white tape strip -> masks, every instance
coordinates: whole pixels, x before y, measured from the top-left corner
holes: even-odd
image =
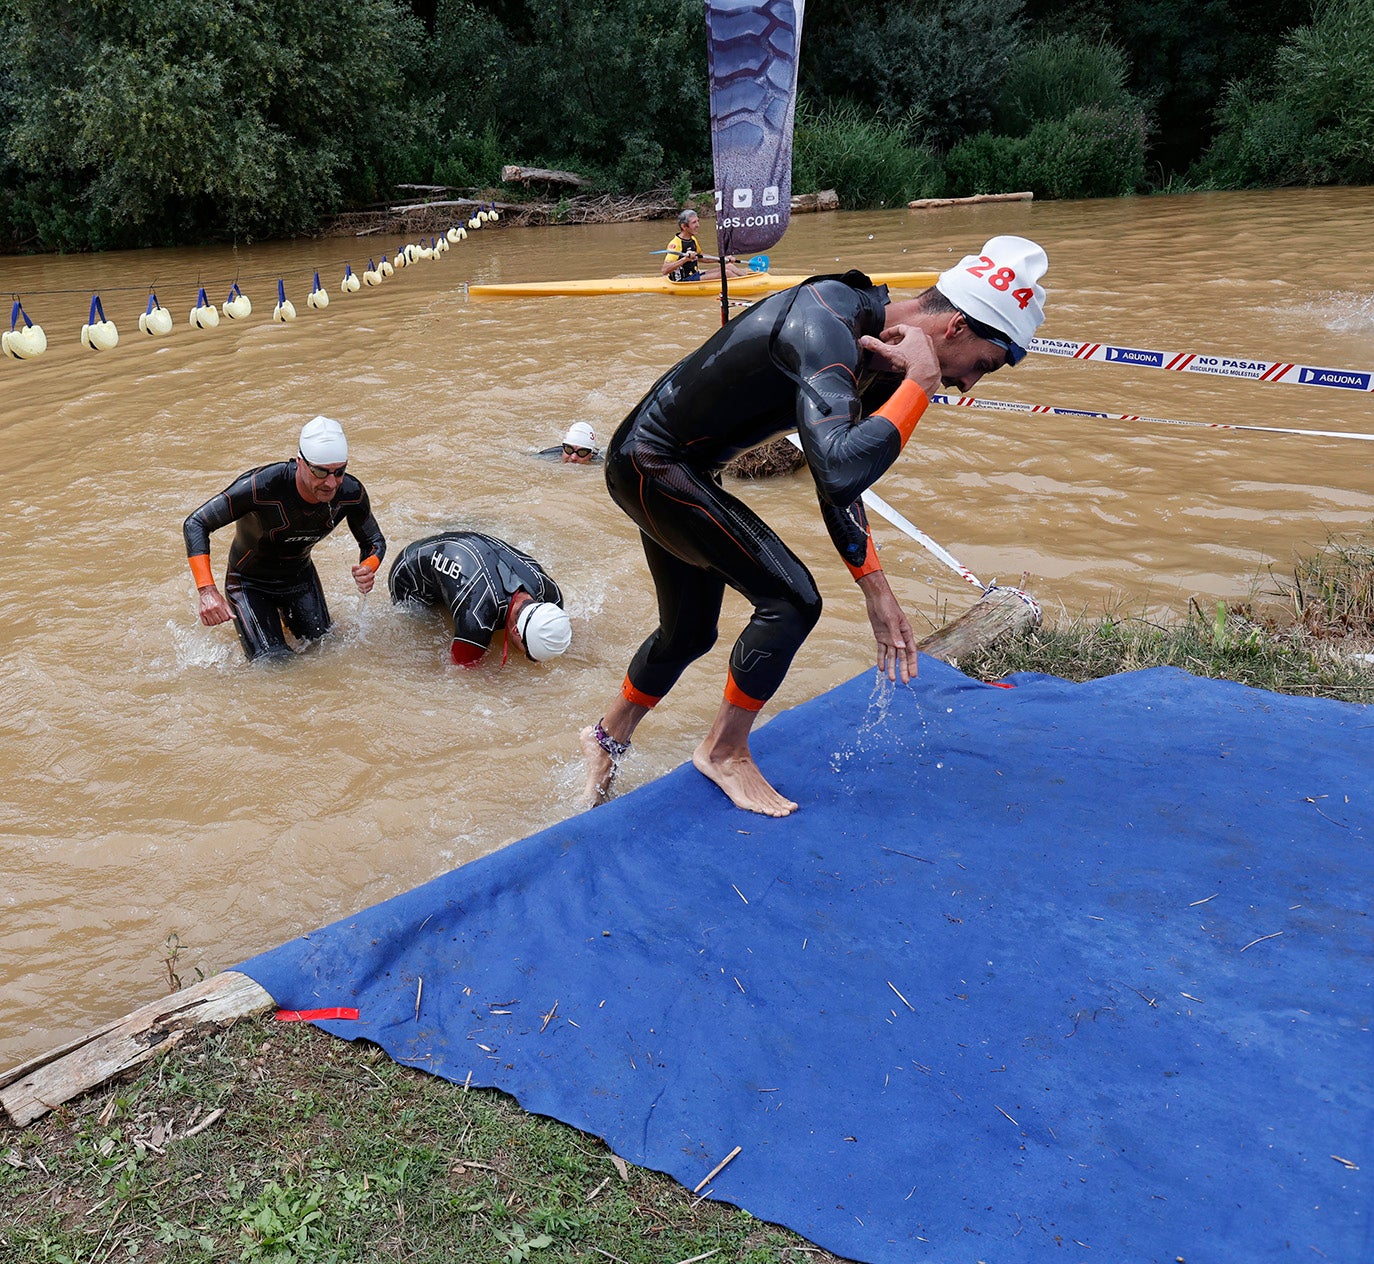
[[[1029,346],[1030,351],[1059,357],[1129,366],[1161,368],[1166,370],[1298,385],[1324,387],[1369,393],[1374,390],[1374,372],[1329,368],[1298,364],[1116,346],[1098,343],[1032,337]]]
[[[1334,432],[1316,430],[1181,420],[1063,408],[1040,404],[1031,404],[938,394],[932,397],[932,403],[1010,413],[1027,413],[1109,420],[1268,433],[1374,441],[1374,433]]]
[[[872,490],[862,492],[861,498],[866,505],[930,552],[968,582],[985,591],[987,587],[945,549],[911,523]],[[790,442],[801,451],[802,445],[798,435],[793,433],[787,436]]]

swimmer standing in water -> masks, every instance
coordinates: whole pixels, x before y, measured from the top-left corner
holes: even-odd
[[[806,566],[752,510],[721,487],[720,470],[737,455],[797,428],[831,539],[864,595],[882,672],[905,683],[918,669],[913,632],[879,564],[860,497],[896,459],[939,384],[967,393],[983,376],[1020,361],[1043,318],[1045,251],[1028,239],[1001,235],[939,276],[934,287],[898,303],[860,272],[814,278],[753,305],[666,373],[617,429],[606,450],[606,479],[612,498],[638,526],[657,597],[660,624],[636,652],[619,691],[597,723],[581,732],[589,806],[604,801],[636,727],[694,661],[713,647],[725,586],[748,597],[755,611],[731,652],[723,701],[711,729],[694,751],[694,765],[742,809],[785,817],[798,807],[763,776],[748,747],[751,728],[821,613],[821,597]]]
[[[360,594],[371,592],[386,546],[361,481],[345,471],[349,449],[340,423],[319,415],[302,427],[297,457],[251,470],[187,516],[183,529],[189,564],[198,587],[199,619],[207,627],[233,620],[249,661],[290,655],[282,623],[298,641],[315,640],[331,628],[331,619],[310,549],[345,520],[360,546],[360,560],[350,571]],[[209,541],[212,532],[231,523],[237,524],[225,574],[224,594],[216,586],[210,566]]]

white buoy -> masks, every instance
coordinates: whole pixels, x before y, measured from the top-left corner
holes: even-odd
[[[477,230],[481,228],[483,223],[482,219],[475,213],[468,221],[467,226],[468,230]]]
[[[315,270],[312,290],[307,299],[308,306],[317,309],[327,308],[329,302],[329,297],[327,292],[321,285],[318,271]]]
[[[278,286],[278,302],[274,309],[272,318],[274,322],[284,323],[296,319],[296,311],[293,304],[285,296],[283,279],[279,277]]]
[[[250,315],[252,310],[252,305],[247,296],[243,294],[237,282],[234,282],[222,307],[223,314],[229,319],[243,319]]]
[[[457,244],[461,239],[460,230],[455,226],[448,229],[445,235],[448,242],[452,244]]]
[[[115,323],[106,319],[99,296],[95,294],[92,299],[88,321],[81,329],[81,340],[83,345],[93,350],[106,350],[111,349],[118,344],[118,332]]]
[[[196,304],[191,311],[189,317],[189,323],[192,327],[204,329],[217,328],[220,318],[220,314],[218,309],[208,301],[204,287],[200,287],[198,294]]]
[[[355,292],[361,289],[361,282],[357,276],[352,271],[351,264],[346,264],[346,271],[341,283],[341,292],[345,294]]]
[[[0,334],[0,351],[14,359],[35,359],[46,351],[47,344],[46,335],[40,325],[30,323]]]
[[[171,313],[159,304],[155,292],[150,292],[147,310],[139,316],[138,324],[142,333],[151,336],[164,336],[172,331],[173,321]]]
[[[389,260],[383,255],[378,264],[377,270],[382,277],[386,278],[394,275],[395,269]]]

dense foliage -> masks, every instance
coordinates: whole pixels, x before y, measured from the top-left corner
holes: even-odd
[[[506,162],[576,170],[610,192],[709,187],[711,173],[703,0],[178,0],[0,0],[0,249],[78,249],[282,235],[311,230],[333,211],[383,202],[403,182],[489,190]],[[1030,188],[1040,197],[1110,196],[1189,184],[1215,187],[1374,180],[1374,0],[964,0],[895,5],[876,0],[809,0],[805,14],[793,186],[837,188],[845,206],[892,205],[910,197]]]

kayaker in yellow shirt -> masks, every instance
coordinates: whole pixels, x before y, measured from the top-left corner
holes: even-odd
[[[669,242],[661,273],[675,282],[692,281],[712,281],[720,279],[721,271],[719,266],[702,269],[699,265],[702,261],[715,262],[718,257],[703,255],[696,235],[699,228],[699,217],[696,211],[686,208],[678,216],[678,234]],[[726,275],[730,277],[748,276],[748,271],[728,256],[725,261]]]

